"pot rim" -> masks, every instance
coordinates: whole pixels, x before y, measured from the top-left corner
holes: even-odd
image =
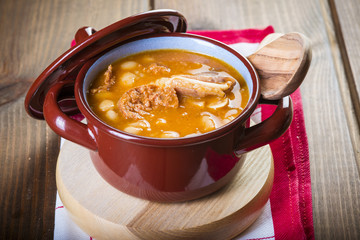
[[[145,145],[149,145],[161,147],[168,146],[180,146],[198,144],[216,139],[228,134],[242,126],[251,115],[256,107],[260,97],[260,84],[257,72],[248,59],[232,48],[221,42],[207,37],[186,33],[160,33],[147,36],[140,36],[124,42],[121,45],[143,39],[163,37],[181,37],[192,38],[202,40],[227,50],[241,60],[250,73],[253,84],[253,90],[246,106],[240,114],[232,121],[214,130],[196,136],[175,138],[154,138],[132,134],[123,131],[109,125],[100,119],[91,109],[87,102],[86,97],[83,93],[84,83],[85,76],[90,68],[102,55],[87,62],[81,69],[75,80],[75,97],[79,110],[85,117],[90,125],[119,139],[126,141]]]
[[[30,87],[26,95],[24,103],[25,109],[30,116],[37,119],[44,119],[43,112],[43,106],[45,97],[50,88],[60,81],[74,78],[84,63],[97,56],[102,55],[114,47],[129,39],[133,38],[140,35],[149,35],[164,32],[186,32],[187,26],[187,22],[184,16],[177,11],[169,9],[159,9],[136,14],[120,20],[107,26],[99,31],[92,29],[95,32],[88,33],[87,39],[82,39],[52,62],[37,78]],[[72,110],[63,109],[66,114],[72,113]]]

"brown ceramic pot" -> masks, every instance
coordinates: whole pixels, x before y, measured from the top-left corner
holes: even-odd
[[[226,45],[214,40],[199,36],[183,33],[186,29],[186,22],[182,15],[172,11],[159,11],[131,17],[108,27],[92,35],[95,31],[83,28],[75,35],[78,45],[68,51],[45,70],[29,91],[25,103],[28,113],[37,118],[44,117],[51,128],[62,137],[88,148],[95,167],[102,177],[114,187],[124,192],[138,197],[155,201],[169,202],[195,199],[214,192],[230,181],[241,167],[244,161],[243,154],[251,150],[269,143],[284,133],[292,121],[292,104],[290,96],[270,103],[279,105],[272,116],[264,122],[252,127],[248,127],[249,119],[257,105],[264,102],[260,97],[259,80],[256,72],[247,59]],[[153,49],[170,49],[168,48],[183,49],[198,52],[219,58],[231,65],[244,76],[250,91],[250,99],[242,113],[234,120],[218,129],[198,136],[173,139],[148,138],[127,133],[114,128],[101,121],[92,111],[87,102],[86,95],[89,85],[96,75],[108,65],[118,59],[138,52]],[[68,116],[75,104],[67,104],[65,96],[71,95],[74,90],[76,102],[75,109],[79,109],[87,120],[86,124],[76,121]],[[135,35],[134,31],[143,32]],[[153,30],[147,30],[150,26]]]
[[[57,98],[67,82],[59,82],[50,89],[45,99],[44,114],[46,120],[52,129],[65,138],[78,143],[90,149],[92,160],[96,168],[103,178],[116,188],[132,195],[151,200],[160,201],[182,201],[197,198],[215,191],[230,181],[242,165],[241,154],[251,149],[261,146],[278,137],[288,128],[292,118],[291,99],[288,97],[278,102],[277,110],[268,120],[254,127],[245,128],[251,114],[259,102],[260,95],[259,88],[259,80],[256,73],[248,60],[227,46],[216,41],[198,36],[181,33],[161,34],[135,38],[84,65],[77,76],[75,83],[75,96],[78,107],[87,120],[87,124],[77,122],[61,112],[58,106]],[[157,139],[133,135],[116,129],[103,122],[93,113],[86,100],[86,93],[92,80],[97,76],[99,72],[115,60],[131,54],[152,49],[167,49],[171,47],[195,51],[214,56],[227,62],[236,68],[244,77],[250,89],[250,96],[249,103],[241,114],[234,120],[228,124],[214,131],[199,136],[174,139]]]

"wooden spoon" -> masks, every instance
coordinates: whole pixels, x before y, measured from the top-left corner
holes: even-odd
[[[311,59],[311,50],[309,40],[303,35],[299,33],[289,33],[285,34],[270,34],[261,42],[258,50],[253,54],[247,57],[253,65],[258,73],[260,79],[261,93],[263,98],[269,100],[277,100],[289,95],[295,91],[301,84],[304,79],[310,65]]]

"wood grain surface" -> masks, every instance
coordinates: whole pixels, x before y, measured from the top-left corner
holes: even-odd
[[[320,239],[360,239],[360,184],[358,168],[360,164],[359,113],[359,67],[359,0],[342,1],[338,0],[275,0],[271,1],[255,0],[228,0],[219,7],[219,1],[215,0],[204,1],[198,0],[187,1],[177,0],[137,0],[133,1],[119,0],[52,0],[0,0],[0,190],[0,239],[52,239],[56,187],[55,186],[55,167],[59,144],[57,136],[41,121],[34,120],[26,115],[23,105],[24,95],[31,83],[49,63],[69,47],[70,41],[78,28],[87,25],[99,29],[124,17],[153,8],[175,8],[186,16],[190,29],[227,29],[261,27],[271,24],[279,32],[301,32],[310,38],[313,51],[312,64],[301,88],[310,152],[315,238]]]
[[[93,165],[88,150],[72,142],[65,141],[58,158],[56,173],[56,179],[59,195],[65,207],[73,220],[90,236],[96,239],[122,240],[129,239],[205,239],[209,240],[230,239],[238,235],[257,219],[268,199],[271,191],[274,175],[273,160],[270,147],[267,145],[246,155],[244,164],[231,183],[218,191],[202,198],[191,201],[172,203],[163,203],[153,202],[130,196],[119,191],[103,180]]]
[[[182,12],[189,20],[190,27],[217,29],[227,29],[266,26],[271,23],[278,32],[300,32],[309,37],[312,44],[312,64],[301,88],[302,93],[306,127],[308,136],[310,156],[313,202],[313,216],[315,232],[315,238],[330,239],[360,239],[360,180],[357,166],[356,151],[359,151],[353,143],[350,134],[359,135],[359,130],[348,124],[355,113],[353,106],[344,104],[342,96],[349,96],[342,92],[350,92],[346,77],[340,79],[337,75],[344,71],[333,63],[341,61],[341,55],[334,55],[334,48],[340,48],[335,38],[331,36],[335,32],[328,2],[324,1],[289,1],[285,0],[263,1],[230,1],[222,6],[221,11],[227,18],[221,17],[221,12],[215,12],[217,1],[207,1],[206,5],[201,5],[201,1],[193,1],[193,6],[180,4],[176,1],[162,1],[156,1],[155,8],[175,8]],[[195,13],[199,9],[199,13]]]
[[[56,161],[59,150],[59,138],[46,125],[44,121],[37,121],[27,116],[24,107],[24,95],[33,80],[54,60],[62,53],[69,48],[71,40],[77,29],[85,25],[89,25],[99,29],[120,19],[141,11],[149,10],[149,1],[73,1],[69,0],[53,1],[42,0],[28,1],[23,0],[17,1],[0,0],[0,9],[0,56],[0,179],[0,239],[53,239],[54,211],[56,193],[55,176]]]
[[[347,1],[329,0],[329,7],[333,21],[333,26],[329,29],[329,33],[334,28],[333,34],[329,34],[336,40],[338,47],[333,47],[332,51],[338,56],[334,58],[334,62],[337,67],[338,77],[340,78],[339,83],[342,95],[344,106],[352,111],[346,112],[351,137],[358,168],[358,172],[360,172],[360,136],[359,132],[360,120],[360,66],[359,62],[360,52],[360,31],[360,18],[358,14],[360,10],[360,1],[358,0],[354,3],[351,1]]]
[[[339,44],[342,60],[344,64],[345,72],[348,83],[351,96],[358,122],[360,125],[360,66],[359,62],[360,54],[360,19],[359,15],[360,7],[360,1],[348,1],[330,0],[329,4],[332,18],[334,23],[336,38]]]

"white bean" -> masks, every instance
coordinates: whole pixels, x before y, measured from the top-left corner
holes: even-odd
[[[227,117],[238,114],[238,110],[234,109],[229,110],[225,115],[225,118],[229,118]]]
[[[116,120],[118,116],[118,115],[115,111],[111,110],[108,110],[106,113],[106,117],[111,120]]]
[[[93,96],[95,99],[101,101],[99,100],[105,99],[109,99],[114,97],[114,94],[111,92],[105,91],[103,92],[98,92],[94,94],[93,95]]]
[[[224,125],[232,121],[231,119],[224,119],[223,121],[223,125]]]
[[[147,120],[143,119],[144,120],[139,120],[133,123],[131,123],[128,125],[135,127],[146,128],[150,128],[150,124]]]
[[[142,59],[143,62],[145,63],[154,62],[155,60],[153,57],[149,56],[144,56]]]
[[[204,108],[205,104],[204,101],[199,101],[189,100],[190,103],[195,106],[202,108]]]
[[[209,131],[215,129],[215,124],[213,120],[208,116],[204,115],[206,116],[202,116],[203,128],[205,131]]]
[[[198,136],[202,133],[192,133],[185,136],[186,137],[191,137]]]
[[[136,77],[136,75],[130,72],[125,72],[121,77],[120,81],[121,81],[122,84],[126,86],[130,86],[133,85],[134,81]]]
[[[161,136],[163,138],[173,138],[180,137],[180,134],[174,131],[164,131]]]
[[[114,102],[110,100],[106,99],[107,100],[103,100],[99,105],[99,109],[102,111],[107,111],[113,108],[114,106]]]
[[[209,108],[216,109],[224,107],[228,105],[228,98],[224,98],[220,100],[219,101],[213,102],[209,104],[208,105]]]
[[[125,61],[127,62],[123,62],[120,66],[121,66],[121,69],[125,70],[129,70],[133,69],[138,66],[138,63],[134,61]]]
[[[159,118],[156,120],[156,124],[165,124],[167,121],[166,120],[162,118]]]
[[[141,128],[130,126],[126,127],[125,126],[124,131],[132,134],[138,134],[144,130]]]
[[[235,116],[230,116],[226,118],[222,121],[223,125],[224,125],[230,122],[235,119]]]

